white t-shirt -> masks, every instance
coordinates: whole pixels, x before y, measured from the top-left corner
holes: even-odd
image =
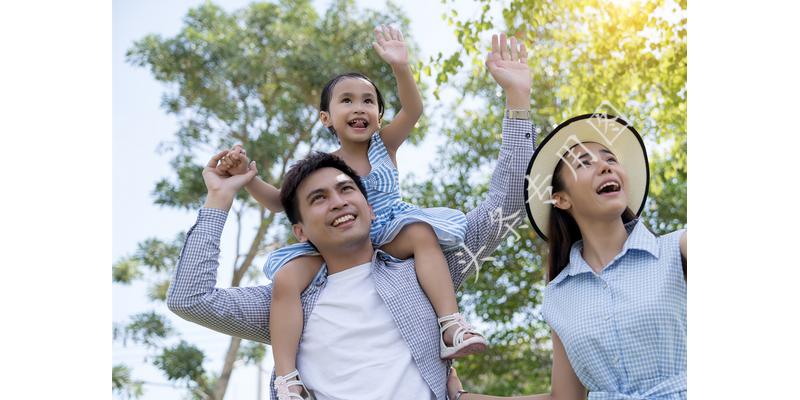
[[[367,263],[328,276],[328,280],[307,322],[299,348],[297,363],[301,378],[308,389],[313,391],[318,400],[386,399],[435,399],[434,394],[422,377],[400,332],[386,306],[377,291],[371,273],[371,263]]]

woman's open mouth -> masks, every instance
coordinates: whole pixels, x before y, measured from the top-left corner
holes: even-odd
[[[610,180],[603,183],[597,188],[596,193],[601,195],[618,193],[621,189],[620,183],[614,180]]]

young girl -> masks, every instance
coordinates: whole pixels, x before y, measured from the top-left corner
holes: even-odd
[[[467,324],[459,312],[452,282],[442,249],[457,246],[464,241],[466,216],[459,211],[445,208],[420,209],[401,200],[396,165],[396,151],[408,136],[422,112],[422,101],[409,67],[407,50],[401,32],[391,27],[376,28],[373,46],[380,57],[391,66],[397,82],[401,109],[389,125],[381,129],[384,103],[380,92],[368,77],[357,73],[342,74],[332,79],[322,91],[320,105],[320,120],[339,140],[341,147],[332,153],[341,158],[360,175],[367,192],[367,198],[376,215],[371,227],[370,237],[375,246],[398,258],[415,258],[417,276],[437,315],[440,326],[440,356],[447,360],[485,350],[486,342],[482,335]],[[275,361],[276,387],[281,399],[301,399],[304,391],[295,364],[303,323],[300,293],[324,272],[320,269],[323,260],[309,243],[299,243],[274,251],[269,255],[264,271],[273,282],[270,328]],[[282,211],[278,189],[255,177],[245,188],[258,201],[273,212]],[[232,174],[244,173],[249,162],[243,149],[236,145],[221,162],[221,167]],[[336,220],[334,224],[347,222]]]
[[[528,214],[538,234],[549,243],[548,284],[545,289],[542,310],[545,319],[552,329],[553,359],[550,394],[514,398],[519,399],[584,399],[588,389],[590,399],[686,399],[686,274],[687,242],[685,229],[657,237],[637,218],[647,198],[649,174],[646,152],[639,134],[621,118],[594,114],[575,117],[559,125],[539,146],[530,163],[526,188]],[[456,375],[452,373],[448,384],[449,398],[459,400],[495,399],[499,398],[464,392]],[[551,182],[551,196],[535,186],[538,182]]]

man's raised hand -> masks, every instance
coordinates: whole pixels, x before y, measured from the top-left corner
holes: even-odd
[[[497,34],[492,36],[492,50],[487,54],[487,58],[485,63],[490,73],[494,79],[504,90],[509,97],[509,101],[512,95],[525,95],[528,104],[532,83],[532,78],[527,62],[527,52],[523,43],[517,41],[515,37],[510,37],[510,43],[508,42],[504,33],[500,33],[499,38]]]
[[[208,196],[205,205],[206,208],[215,208],[227,211],[230,207],[237,192],[257,174],[257,167],[254,161],[250,162],[245,173],[238,175],[231,175],[220,168],[220,162],[222,158],[229,154],[230,150],[223,150],[212,157],[202,172],[203,179],[208,191]]]

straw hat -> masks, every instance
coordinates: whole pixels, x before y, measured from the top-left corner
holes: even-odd
[[[527,215],[537,233],[546,241],[552,204],[552,175],[558,163],[572,147],[581,143],[592,142],[598,143],[606,147],[615,154],[620,165],[626,170],[628,177],[628,185],[625,189],[628,199],[628,206],[638,217],[643,210],[649,187],[649,168],[647,154],[642,138],[634,128],[621,118],[612,115],[595,113],[582,115],[570,119],[560,124],[546,136],[536,150],[528,166],[524,190],[525,194]]]

